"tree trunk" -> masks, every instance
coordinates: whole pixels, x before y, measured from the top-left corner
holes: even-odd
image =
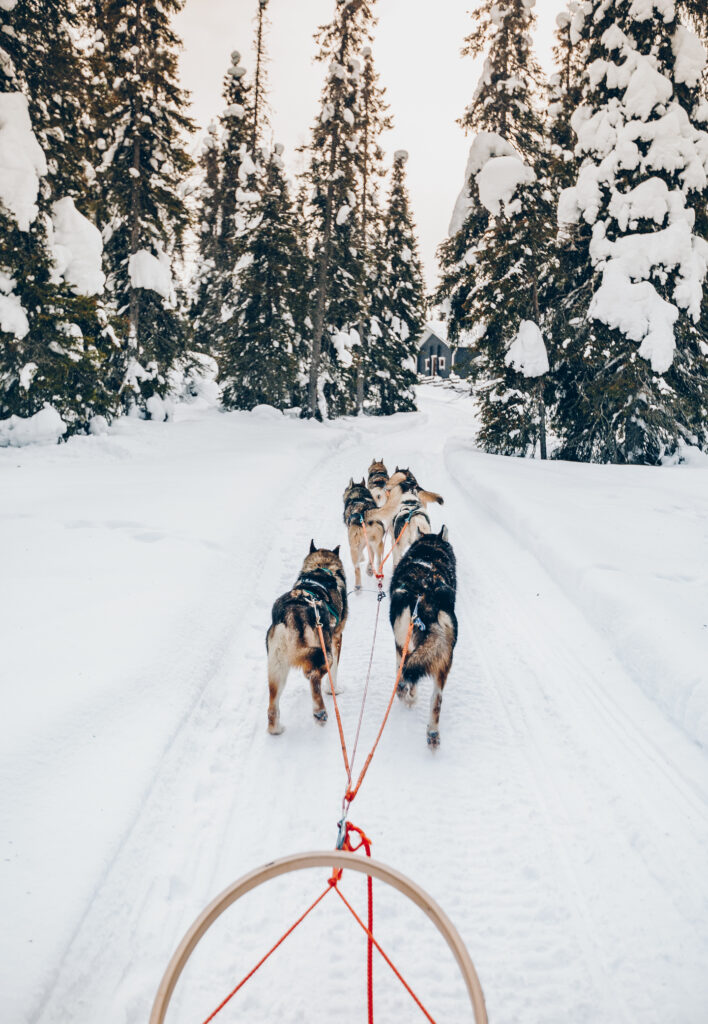
[[[135,45],[137,50],[135,68],[138,91],[133,93],[133,128],[134,132],[132,169],[134,173],[131,177],[131,200],[130,204],[131,214],[130,255],[138,251],[140,243],[140,178],[141,158],[139,129],[141,109],[140,98],[141,47],[142,37],[141,27],[142,0],[138,0],[136,7]],[[139,336],[140,302],[138,289],[133,288],[131,283],[129,291],[130,345],[139,350]]]
[[[317,400],[319,369],[327,292],[327,277],[331,260],[332,210],[334,185],[332,177],[336,163],[338,147],[338,132],[335,125],[332,137],[330,154],[323,243],[318,262],[317,287],[317,297],[314,314],[308,400],[310,417],[316,417],[318,411]]]
[[[360,339],[356,386],[356,412],[360,413],[363,408],[364,395],[365,353],[366,346],[365,339],[365,325],[367,321],[366,298],[364,283],[364,276],[366,271],[368,256],[368,185],[369,157],[370,101],[370,82],[365,78],[367,84],[364,94],[363,149],[361,206],[361,235],[362,265],[358,293],[359,320],[358,331]]]
[[[546,416],[546,412],[543,394],[543,377],[538,379],[537,388],[537,399],[539,415],[540,454],[542,460],[547,460]]]
[[[543,377],[541,376],[538,380],[536,391],[539,419],[539,429],[540,455],[542,460],[547,460],[546,418],[546,414],[545,403],[543,393]],[[540,309],[539,305],[537,280],[535,274],[532,279],[533,291],[533,298],[534,312],[537,326],[540,328]]]
[[[254,89],[254,109],[251,140],[251,152],[255,153],[259,136],[258,125],[262,90],[261,85],[263,57],[263,21],[268,0],[260,0],[257,17],[258,21],[256,49],[256,65]]]
[[[314,418],[318,413],[317,398],[321,349],[327,293],[327,283],[331,257],[333,199],[334,183],[333,178],[339,153],[339,139],[338,118],[341,107],[341,81],[337,80],[337,100],[335,107],[329,159],[323,240],[318,262],[317,281],[317,296],[314,313],[310,371],[308,393],[309,415]],[[340,44],[339,63],[343,65],[348,41],[348,33],[346,27]]]

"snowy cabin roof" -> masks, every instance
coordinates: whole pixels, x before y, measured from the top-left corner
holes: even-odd
[[[439,340],[447,344],[447,323],[442,320],[433,320],[426,322],[424,330],[419,339],[419,346],[423,346],[432,334]]]

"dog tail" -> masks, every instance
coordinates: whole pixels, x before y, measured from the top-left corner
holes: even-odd
[[[435,502],[441,505],[445,504],[443,498],[439,494],[425,490],[421,490],[416,494],[419,500],[423,505],[427,505],[428,503]]]
[[[448,671],[452,658],[455,634],[454,621],[446,611],[440,611],[437,617],[422,634],[415,629],[399,683],[399,689],[415,684],[425,676],[436,677],[439,673]],[[404,608],[394,624],[394,632],[397,648],[401,649],[404,645],[410,621],[410,609]]]

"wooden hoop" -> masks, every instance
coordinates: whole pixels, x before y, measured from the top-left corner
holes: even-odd
[[[268,863],[243,876],[226,889],[212,901],[192,924],[170,961],[158,989],[152,1009],[149,1024],[163,1024],[168,1006],[178,980],[193,950],[210,927],[227,908],[249,891],[274,878],[295,871],[316,867],[345,869],[371,876],[389,885],[406,896],[425,913],[445,939],[462,973],[470,999],[476,1024],[488,1024],[483,992],[471,958],[457,930],[445,913],[425,891],[401,873],[376,860],[337,850],[295,854]]]

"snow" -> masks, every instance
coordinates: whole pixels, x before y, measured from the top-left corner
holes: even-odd
[[[491,157],[506,156],[519,157],[512,145],[496,133],[488,132],[480,132],[474,137],[470,147],[465,173],[463,187],[456,201],[448,231],[449,236],[453,236],[461,228],[468,216],[471,208],[470,185],[471,178],[479,173]]]
[[[29,330],[29,324],[26,312],[19,297],[14,292],[16,281],[0,270],[0,330],[11,334],[20,339],[26,336]]]
[[[356,328],[352,328],[348,331],[337,331],[332,336],[332,340],[339,362],[345,367],[350,367],[353,362],[353,357],[351,351],[353,347],[360,344],[360,337]]]
[[[700,39],[689,29],[682,25],[678,25],[672,39],[672,50],[675,58],[674,71],[675,82],[683,83],[692,88],[699,84],[707,61],[706,51]]]
[[[520,325],[516,336],[512,342],[505,357],[505,364],[511,366],[526,378],[538,378],[549,371],[549,364],[547,352],[541,331],[536,323],[525,319]]]
[[[32,130],[26,97],[19,93],[0,93],[0,202],[15,219],[20,230],[27,231],[37,215],[38,209],[36,202],[38,195],[40,177],[48,173],[44,154]]]
[[[188,925],[214,895],[246,871],[286,853],[333,846],[344,781],[336,724],[314,727],[305,680],[293,672],[283,697],[284,736],[267,736],[263,639],[273,600],[292,583],[310,542],[346,545],[340,495],[349,475],[362,476],[373,456],[413,468],[420,480],[445,496],[445,509],[429,508],[435,530],[446,522],[457,557],[460,636],[442,707],[442,750],[433,758],[424,743],[429,683],[413,711],[397,703],[350,817],[374,839],[373,853],[429,890],[456,924],[478,968],[492,1021],[703,1023],[708,997],[708,877],[705,871],[708,825],[707,567],[708,475],[706,468],[593,466],[485,456],[472,448],[473,406],[454,392],[432,387],[421,392],[421,413],[324,423],[181,407],[174,423],[122,419],[101,436],[74,437],[65,445],[0,452],[0,564],[0,640],[6,689],[0,736],[2,871],[3,1016],[9,1021],[55,1024],[145,1021],[162,972]],[[365,944],[353,925],[327,900],[236,998],[230,1019],[324,1021],[365,1019]],[[268,885],[232,908],[199,947],[167,1017],[176,1023],[203,1019],[324,885],[324,873],[311,872]],[[439,1022],[472,1019],[460,975],[426,918],[393,892],[376,885],[376,935]],[[341,668],[341,706],[348,737],[357,721],[376,608],[375,594],[351,595]],[[358,763],[371,745],[393,682],[394,653],[384,602]],[[405,991],[377,959],[375,966],[377,1020],[417,1019]],[[364,882],[345,878],[346,893],[365,908]]]
[[[351,207],[347,205],[343,205],[338,211],[336,217],[336,224],[339,226],[343,225],[347,220],[351,212]]]
[[[156,292],[164,299],[169,301],[173,294],[172,278],[169,258],[165,252],[158,248],[156,256],[143,249],[137,251],[129,256],[129,273],[132,287],[148,289]]]
[[[665,23],[670,23],[675,17],[675,9],[674,0],[632,0],[629,9],[628,16],[640,22],[651,19],[655,11],[661,15]]]
[[[611,266],[604,271],[601,284],[593,296],[589,309],[589,315],[612,328],[617,328],[630,340],[641,342],[638,353],[650,362],[653,370],[659,373],[665,373],[672,365],[675,346],[673,326],[678,316],[678,308],[662,299],[650,282],[633,283],[619,266]]]
[[[597,58],[587,69],[595,86],[605,78],[608,88],[620,92],[594,113],[582,104],[570,119],[578,140],[575,153],[584,160],[575,186],[560,193],[557,215],[560,227],[584,220],[594,227],[590,253],[594,265],[602,271],[602,281],[590,304],[590,315],[639,343],[639,351],[656,372],[665,373],[672,364],[675,348],[674,325],[682,308],[694,321],[698,320],[708,266],[708,244],[693,232],[695,214],[686,201],[691,191],[703,191],[708,183],[708,134],[697,129],[673,95],[673,83],[657,69],[656,58],[640,54],[615,23],[603,33],[602,44],[610,54],[618,51],[621,63]],[[680,69],[679,80],[691,81],[701,74],[706,59],[702,48],[687,29],[675,32],[672,46]],[[649,18],[654,8],[669,22],[673,17],[673,4],[634,3],[638,20]],[[615,184],[630,170],[643,181],[626,193]],[[670,296],[659,295],[658,287],[675,271],[676,276]],[[606,220],[598,220],[607,188],[612,192]],[[672,189],[655,174],[660,171],[673,175],[679,186]],[[647,221],[653,221],[659,230],[646,231]]]
[[[105,276],[101,268],[103,245],[101,233],[97,227],[77,210],[72,198],[66,197],[54,203],[52,209],[53,236],[51,240],[51,246],[55,261],[56,273],[70,285],[75,294],[90,296],[101,293],[105,283]]]
[[[476,177],[481,202],[487,210],[495,216],[500,216],[504,207],[504,212],[509,213],[508,207],[519,185],[532,183],[536,178],[534,171],[519,156],[508,156],[490,157]]]
[[[45,404],[43,409],[31,417],[25,418],[13,415],[7,419],[0,420],[0,447],[23,447],[28,445],[47,444],[55,444],[62,436],[66,432],[67,428],[60,415],[52,406]],[[33,364],[27,364],[24,370],[28,370]]]

